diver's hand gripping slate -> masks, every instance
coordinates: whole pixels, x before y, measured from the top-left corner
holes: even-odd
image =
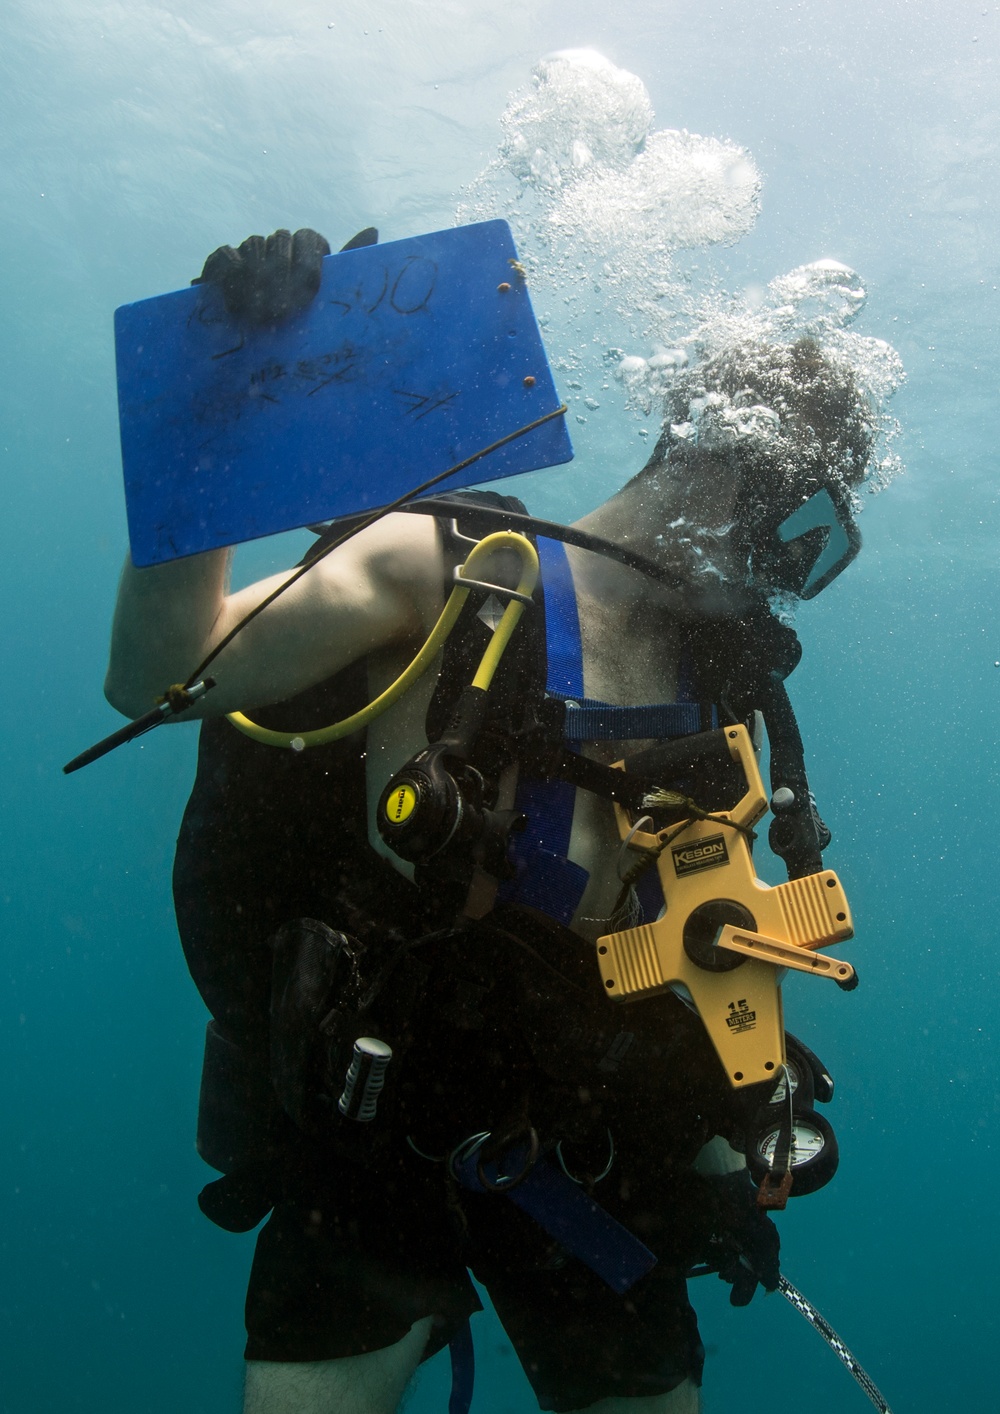
[[[133,563],[139,568],[346,515],[371,512],[447,478],[451,489],[567,461],[573,453],[524,278],[511,279],[517,251],[507,222],[489,221],[377,245],[374,230],[359,233],[340,254],[324,256],[325,241],[315,233],[279,233],[214,253],[196,286],[118,308],[115,329],[122,456]]]
[[[193,284],[214,284],[221,290],[227,314],[256,327],[280,323],[305,309],[318,292],[321,283],[323,258],[332,252],[328,241],[316,231],[304,227],[293,234],[282,228],[266,238],[258,235],[249,236],[236,250],[227,244],[215,250],[206,260],[200,277]],[[354,249],[377,243],[378,236],[375,228],[367,228],[355,236],[343,249]]]
[[[747,781],[747,791],[734,808],[654,835],[636,829],[623,806],[615,805],[621,837],[631,850],[655,852],[667,910],[657,922],[600,937],[597,944],[598,961],[607,996],[624,1001],[677,986],[689,993],[732,1084],[738,1088],[775,1078],[786,1059],[778,966],[830,977],[846,990],[854,984],[855,972],[849,964],[817,954],[816,949],[853,936],[851,915],[843,889],[833,871],[826,870],[771,887],[756,878],[746,831],[766,812],[767,801],[749,736],[744,726],[734,726],[720,734]]]

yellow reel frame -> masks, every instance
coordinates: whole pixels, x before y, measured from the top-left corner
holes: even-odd
[[[653,834],[636,831],[626,809],[614,804],[621,838],[630,850],[655,852],[667,910],[658,921],[601,937],[597,943],[598,964],[608,997],[624,1002],[675,987],[687,993],[696,1008],[734,1089],[777,1078],[786,1059],[779,967],[828,977],[849,989],[856,977],[850,964],[818,954],[815,950],[853,936],[852,915],[837,875],[829,869],[772,887],[756,878],[747,833],[767,810],[767,801],[749,734],[742,725],[724,729],[730,755],[741,767],[748,788],[734,809]]]

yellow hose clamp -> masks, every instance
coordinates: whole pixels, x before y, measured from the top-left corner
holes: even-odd
[[[848,990],[855,981],[854,969],[847,963],[818,954],[815,950],[854,936],[846,895],[834,871],[826,870],[772,887],[756,878],[747,833],[767,810],[767,800],[747,728],[739,726],[724,729],[730,754],[742,769],[748,788],[734,809],[653,834],[637,830],[624,807],[614,804],[620,833],[629,850],[654,852],[667,908],[658,921],[598,938],[598,962],[606,993],[611,999],[625,1001],[675,988],[692,1000],[734,1089],[775,1078],[786,1059],[779,967],[827,976]]]

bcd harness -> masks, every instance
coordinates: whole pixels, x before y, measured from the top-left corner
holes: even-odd
[[[632,1002],[671,991],[687,1002],[669,1018],[676,1045],[693,1050],[704,1022],[736,1105],[727,1138],[745,1154],[761,1207],[776,1207],[829,1181],[838,1163],[835,1137],[812,1103],[831,1100],[834,1084],[814,1053],[783,1030],[778,968],[792,966],[853,986],[853,969],[816,953],[819,946],[851,935],[849,910],[835,876],[820,865],[829,838],[808,791],[801,741],[783,683],[801,653],[794,633],[761,608],[746,619],[692,624],[684,630],[685,700],[627,708],[585,698],[576,600],[559,528],[532,521],[512,500],[484,493],[457,498],[464,528],[538,530],[544,589],[545,647],[534,610],[487,692],[470,688],[468,627],[491,633],[513,595],[505,585],[478,583],[449,635],[428,722],[429,745],[393,776],[378,805],[383,838],[415,816],[398,852],[415,863],[419,891],[453,915],[475,869],[493,875],[496,904],[479,932],[450,928],[397,941],[373,957],[348,934],[304,918],[279,930],[272,943],[270,1084],[215,1022],[210,1026],[198,1134],[202,1156],[229,1175],[202,1194],[203,1209],[226,1227],[250,1227],[260,1220],[274,1196],[259,1180],[259,1155],[278,1152],[273,1096],[298,1133],[353,1133],[345,1148],[354,1158],[377,1157],[384,1119],[379,1098],[393,1050],[362,1030],[389,1031],[405,1058],[417,1005],[434,974],[423,958],[437,954],[457,976],[472,949],[489,956],[490,931],[519,945],[518,917],[529,917],[580,962],[580,939],[566,928],[581,898],[587,874],[567,857],[575,790],[591,790],[613,802],[622,842],[623,894],[650,921],[608,933],[597,942],[597,959],[606,997]],[[591,1189],[613,1165],[616,1147],[609,1127],[605,1159],[578,1176],[567,1161],[573,1125],[553,1144],[522,1114],[521,1122],[475,1133],[446,1151],[449,1176],[462,1187],[505,1195],[617,1291],[626,1291],[657,1259],[595,1201]],[[785,860],[790,882],[771,889],[756,879],[751,862],[752,828],[768,806],[745,722],[760,711],[771,743],[772,849]],[[213,1116],[213,1067],[244,1093],[244,1133],[234,1139],[231,1114]],[[609,768],[581,754],[582,742],[654,740],[656,744]],[[610,1025],[597,1071],[628,1071],[631,1034]],[[453,1342],[454,1411],[468,1382],[468,1330]],[[496,777],[513,760],[520,770],[512,809],[496,809]],[[454,501],[425,508],[450,519],[442,528],[451,557],[462,540]],[[570,985],[557,1002],[566,1044],[574,1031],[572,1008],[583,988]],[[461,978],[444,1000],[470,1016]],[[389,1115],[406,1117],[407,1104],[389,1089]],[[528,1013],[544,985],[520,997]],[[601,1034],[589,1015],[592,1054]],[[324,1062],[317,1066],[316,1036],[322,1035]],[[634,1076],[648,1075],[648,1060],[640,1058]],[[558,971],[529,946],[543,970]]]
[[[749,688],[719,677],[719,625],[688,632],[688,681],[713,677],[720,705],[688,701],[623,708],[584,697],[580,629],[573,583],[563,545],[557,539],[538,539],[545,589],[546,687],[518,754],[523,770],[515,802],[515,819],[524,824],[504,856],[498,900],[517,900],[568,926],[588,878],[568,857],[575,791],[579,786],[613,800],[623,848],[635,861],[624,880],[639,883],[634,902],[649,922],[599,938],[596,955],[607,996],[619,1001],[675,988],[694,1003],[733,1088],[760,1086],[783,1076],[747,1149],[761,1207],[784,1207],[798,1159],[797,1193],[811,1191],[832,1176],[837,1158],[832,1130],[810,1107],[812,1095],[829,1100],[833,1086],[815,1057],[797,1042],[791,1064],[785,1045],[778,967],[830,977],[847,991],[857,984],[854,969],[815,950],[853,935],[848,904],[835,873],[821,869],[821,851],[829,839],[809,793],[800,738],[783,680],[799,656],[797,639],[770,616],[726,627],[725,657],[749,678]],[[737,721],[720,728],[719,714],[733,718],[733,699],[745,715],[760,703],[771,742],[775,816],[771,847],[785,858],[790,882],[773,888],[757,880],[751,860],[752,827],[768,807],[747,728]],[[657,788],[655,782],[673,782],[695,770],[700,791],[724,791],[729,763],[737,763],[744,790],[729,810],[699,810],[691,795]],[[661,742],[611,770],[579,754],[578,742],[653,739]],[[463,768],[474,734],[462,733],[462,697],[449,736],[436,750]],[[394,843],[390,811],[413,769],[404,767],[385,788],[378,808],[382,838]],[[751,663],[750,637],[764,653]]]
[[[830,1099],[833,1083],[801,1043],[786,1050],[777,968],[792,967],[853,985],[853,970],[816,952],[824,944],[851,936],[850,915],[836,875],[821,869],[821,850],[830,839],[811,802],[797,727],[782,682],[801,652],[793,631],[779,624],[763,606],[747,619],[690,625],[685,634],[687,698],[709,692],[714,700],[622,707],[584,697],[579,622],[570,569],[558,535],[580,536],[527,518],[520,504],[487,492],[432,504],[433,512],[451,511],[450,557],[474,543],[459,531],[454,512],[472,529],[541,529],[545,639],[527,622],[518,649],[492,668],[513,668],[506,684],[468,685],[469,629],[489,633],[529,600],[523,589],[476,581],[457,568],[455,585],[470,585],[472,600],[452,616],[437,693],[428,716],[430,742],[386,786],[378,806],[379,831],[392,848],[416,866],[416,883],[439,900],[439,921],[449,927],[476,869],[493,877],[499,918],[507,905],[537,911],[565,928],[576,910],[588,876],[567,857],[575,791],[583,787],[613,801],[622,842],[623,905],[637,906],[648,921],[601,936],[596,953],[606,996],[626,1002],[672,989],[694,1008],[705,1026],[732,1088],[745,1091],[754,1118],[744,1125],[744,1142],[762,1207],[783,1207],[795,1176],[795,1192],[809,1191],[832,1176],[837,1154],[831,1130],[811,1109],[811,1099]],[[751,861],[752,828],[767,805],[745,721],[756,707],[762,711],[771,742],[773,797],[772,848],[785,858],[790,883],[772,888],[756,880]],[[652,740],[658,744],[612,767],[590,760],[577,749],[582,741]],[[349,1089],[381,1088],[387,1056],[376,1066],[361,1052],[339,1111],[351,1115]],[[520,771],[513,809],[496,809],[496,781],[503,767],[513,761]],[[503,1159],[495,1143],[489,1157],[508,1175],[526,1167]],[[310,734],[268,733],[300,751]]]

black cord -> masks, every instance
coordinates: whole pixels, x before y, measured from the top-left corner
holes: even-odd
[[[388,514],[396,512],[410,501],[444,480],[456,474],[500,448],[567,412],[567,404],[561,404],[558,408],[510,433],[405,493],[394,501],[366,516],[357,523],[353,523],[340,535],[307,558],[291,576],[267,596],[230,630],[190,675],[185,683],[186,688],[199,681],[207,668],[247,625],[321,560],[354,536]]]
[[[486,526],[494,525],[555,540],[615,560],[655,581],[681,592],[686,587],[678,575],[628,547],[587,532],[537,517],[497,507],[456,502],[446,498],[430,497],[402,507],[408,513],[453,516],[460,515],[464,524]],[[325,535],[334,533],[340,526],[352,525],[362,517],[342,517],[328,524],[311,527],[318,533]]]
[[[504,446],[567,412],[567,404],[562,405],[508,434],[407,492],[393,502],[350,524],[344,532],[304,561],[293,574],[242,618],[211,651],[185,681],[180,691],[187,691],[201,683],[206,669],[246,626],[317,563],[353,536],[385,516],[400,509],[412,499]],[[158,726],[178,710],[168,701],[159,705],[92,746],[64,766],[63,773],[69,774],[109,753],[117,747]],[[215,685],[210,678],[203,683],[206,689]]]

